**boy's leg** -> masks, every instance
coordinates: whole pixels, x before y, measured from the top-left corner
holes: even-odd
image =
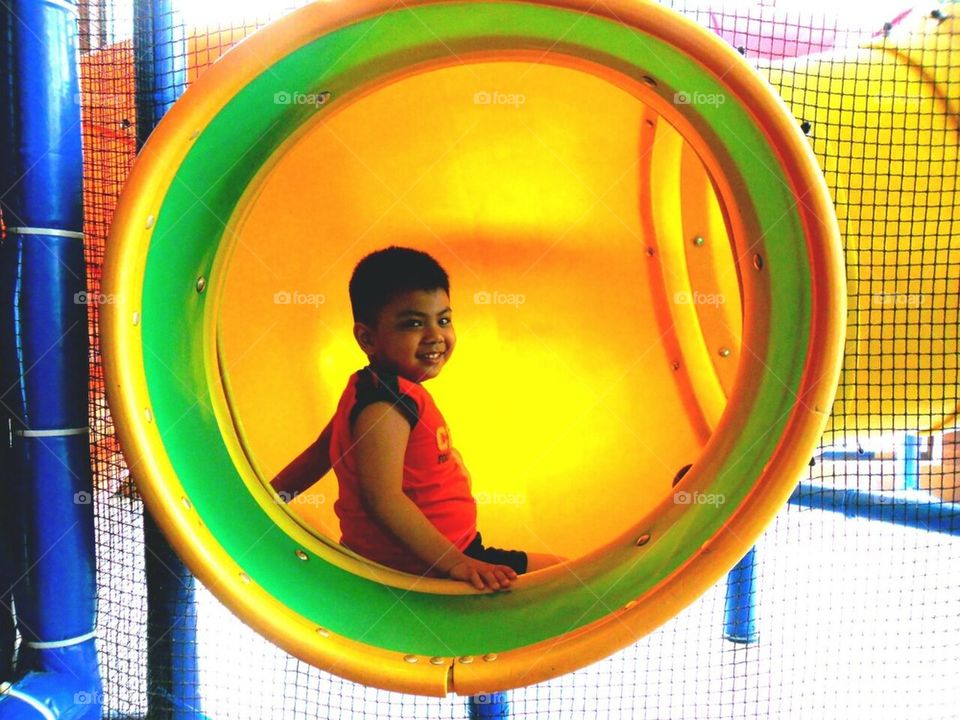
[[[527,572],[531,572],[545,568],[559,563],[566,562],[567,558],[547,553],[535,553],[527,552]]]

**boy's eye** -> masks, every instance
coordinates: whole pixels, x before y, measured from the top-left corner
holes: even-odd
[[[424,323],[420,320],[416,319],[411,319],[402,323],[401,327],[406,328],[414,328],[421,327]],[[452,322],[452,318],[446,317],[438,319],[438,324],[442,327],[449,326]]]

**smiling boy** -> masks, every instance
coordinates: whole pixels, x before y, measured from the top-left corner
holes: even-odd
[[[409,573],[439,575],[467,582],[479,589],[505,589],[522,573],[562,561],[556,556],[484,547],[476,525],[477,513],[468,471],[451,443],[450,428],[422,383],[438,376],[456,346],[449,295],[449,276],[430,255],[413,249],[392,246],[364,257],[354,270],[349,287],[354,319],[354,336],[370,363],[351,376],[332,419],[319,438],[271,482],[276,491],[295,494],[309,486],[333,467],[339,481],[339,498],[335,505],[344,546],[374,561]]]

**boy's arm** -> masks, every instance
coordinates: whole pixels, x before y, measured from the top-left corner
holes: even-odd
[[[410,434],[410,425],[400,412],[385,402],[376,402],[361,410],[354,427],[355,447],[361,497],[368,512],[429,566],[454,579],[466,581],[479,590],[486,587],[497,589],[508,587],[517,574],[508,567],[488,564],[468,557],[456,548],[426,517],[413,501],[402,492],[403,462]]]
[[[284,468],[278,475],[271,480],[271,486],[287,501],[299,493],[305,490],[323,477],[331,469],[330,454],[330,447],[332,428],[332,419],[317,439]]]

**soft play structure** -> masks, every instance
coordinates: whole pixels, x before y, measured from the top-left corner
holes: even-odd
[[[0,7],[0,195],[3,407],[11,437],[2,454],[3,551],[0,561],[0,718],[199,717],[622,717],[847,716],[854,702],[879,717],[949,717],[957,650],[941,639],[960,630],[955,569],[960,531],[956,468],[960,273],[960,201],[957,197],[960,31],[953,3],[874,9],[876,22],[753,4],[562,0],[338,0],[256,9],[215,26],[189,23],[187,8],[169,0],[20,2]],[[430,384],[471,474],[485,543],[564,555],[569,562],[520,577],[508,593],[479,593],[454,580],[414,577],[373,563],[340,546],[333,472],[298,497],[280,497],[268,483],[329,421],[348,377],[366,361],[353,339],[347,280],[361,256],[392,243],[426,249],[448,270],[459,346],[449,366]],[[924,697],[893,695],[906,663],[924,662]],[[863,674],[842,666],[847,655],[880,670],[875,685],[832,685]],[[890,616],[851,630],[883,606],[897,612],[912,631],[890,633]],[[911,638],[872,659],[879,635]],[[796,630],[797,621],[834,630]],[[720,618],[708,611],[719,589]]]

